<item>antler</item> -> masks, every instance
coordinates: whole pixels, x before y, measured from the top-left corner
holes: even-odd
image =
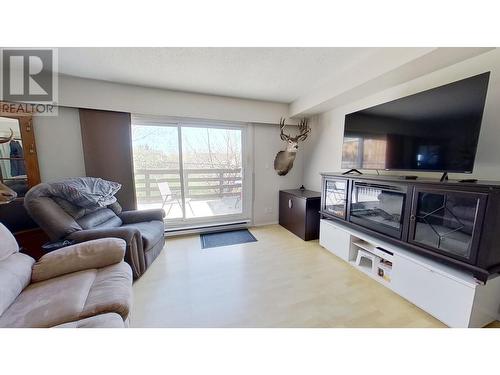
[[[280,137],[281,139],[286,141],[290,139],[290,135],[284,133],[284,129],[286,125],[285,124],[285,118],[280,118]]]
[[[9,138],[0,139],[0,144],[6,143],[10,142],[13,138],[14,137],[14,133],[12,129],[10,129],[10,133],[11,133],[9,137]]]
[[[295,140],[298,141],[303,141],[307,138],[309,133],[310,133],[311,129],[308,125],[308,120],[305,118],[304,118],[299,122],[298,126],[299,130],[299,135],[295,137]]]

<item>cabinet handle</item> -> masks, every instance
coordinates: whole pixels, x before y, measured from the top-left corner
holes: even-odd
[[[292,200],[290,198],[288,204],[288,205],[290,209],[292,208],[293,204]]]

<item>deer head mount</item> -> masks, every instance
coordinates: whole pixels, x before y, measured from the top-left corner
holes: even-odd
[[[17,197],[17,193],[4,184],[0,183],[0,204],[5,204],[10,202],[16,198]],[[10,129],[11,135],[7,138],[0,138],[0,144],[9,142],[13,139],[14,135],[13,131],[14,130]]]
[[[275,158],[274,163],[274,168],[277,172],[278,175],[283,176],[287,174],[292,168],[298,149],[298,141],[304,141],[307,137],[311,130],[309,126],[308,127],[308,122],[305,118],[300,121],[298,125],[299,133],[297,136],[293,137],[288,134],[284,134],[285,123],[285,119],[281,117],[280,122],[280,138],[287,142],[285,150],[278,152]]]

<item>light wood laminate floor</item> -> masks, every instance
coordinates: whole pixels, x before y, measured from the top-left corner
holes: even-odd
[[[258,242],[201,250],[199,235],[194,235],[167,239],[166,248],[149,269],[134,285],[134,304],[131,317],[131,327],[445,327],[442,323],[431,316],[355,269],[321,247],[317,241],[305,242],[278,225],[250,228]]]

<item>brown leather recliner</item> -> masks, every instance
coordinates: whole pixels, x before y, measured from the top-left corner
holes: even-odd
[[[116,202],[108,206],[91,211],[68,209],[68,202],[56,197],[46,195],[47,185],[42,183],[29,190],[24,199],[24,204],[28,213],[49,237],[53,241],[68,239],[78,243],[101,238],[111,237],[123,239],[127,244],[125,260],[131,267],[135,279],[142,275],[160,253],[165,243],[163,219],[166,213],[161,209],[138,211],[123,211],[120,205]]]

